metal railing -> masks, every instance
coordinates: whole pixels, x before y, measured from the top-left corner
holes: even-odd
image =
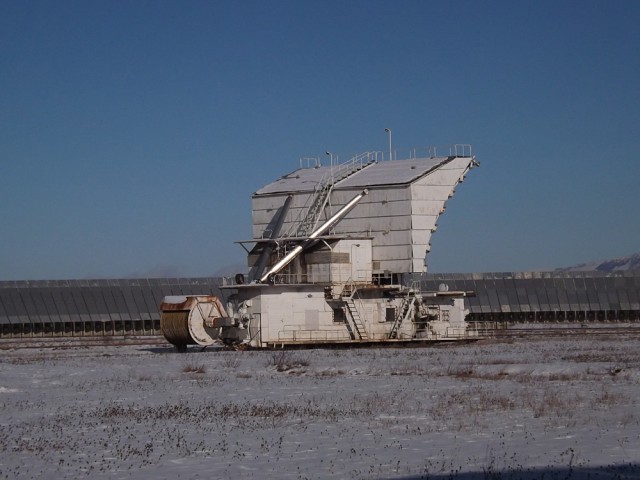
[[[348,176],[353,172],[361,169],[369,163],[377,162],[383,156],[382,152],[372,151],[374,152],[365,152],[355,155],[346,162],[339,164],[332,165],[330,170],[331,180],[337,181]]]
[[[319,168],[321,165],[321,161],[319,157],[302,157],[299,159],[300,167],[301,168]]]
[[[341,167],[348,164],[360,162],[365,162],[365,163],[381,161],[385,160],[385,153],[381,151],[366,151],[361,153],[353,154],[347,161],[340,163],[339,159],[339,155],[332,155],[328,167]],[[299,162],[300,168],[317,168],[328,165],[322,165],[322,159],[319,157],[300,157]]]
[[[449,144],[445,145],[441,145],[419,146],[410,148],[396,149],[392,151],[369,151],[353,155],[350,159],[340,164],[338,155],[332,155],[330,166],[340,169],[347,165],[359,162],[374,162],[394,160],[401,160],[421,158],[449,157],[473,157],[473,150],[471,144]],[[320,157],[304,157],[299,159],[300,164],[300,168],[318,168],[323,166]],[[337,170],[333,170],[334,177],[337,173]],[[327,172],[331,175],[333,172]]]
[[[283,342],[325,342],[350,341],[351,339],[346,328],[330,330],[307,330],[291,325],[285,325],[278,333],[278,343]]]
[[[431,146],[427,147],[427,153],[429,158],[432,158],[440,156],[467,157],[472,157],[472,146],[469,144],[452,144],[454,145],[440,146]]]
[[[390,153],[378,152],[376,153],[380,153],[381,160],[400,160],[424,158],[447,157],[472,157],[472,145],[468,144],[453,144],[451,145],[414,147],[406,150],[394,150]],[[391,158],[388,157],[391,153]]]

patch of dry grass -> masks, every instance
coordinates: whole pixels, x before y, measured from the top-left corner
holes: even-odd
[[[206,373],[206,366],[203,364],[187,363],[189,364],[184,365],[182,369],[183,374],[184,373],[191,373],[202,374]]]

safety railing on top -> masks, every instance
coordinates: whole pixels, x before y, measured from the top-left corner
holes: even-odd
[[[311,343],[309,342],[331,342],[350,341],[351,339],[346,328],[319,330],[310,330],[302,329],[297,325],[285,325],[282,330],[278,331],[278,344],[284,341],[289,342]]]
[[[337,167],[338,170],[333,170],[329,175],[337,176],[338,171],[345,166],[363,161],[367,163],[372,162],[378,162],[392,160],[408,160],[416,158],[455,157],[473,157],[473,149],[471,145],[467,143],[456,143],[452,145],[432,145],[425,147],[416,147],[390,151],[375,151],[360,153],[352,157],[344,163],[340,163],[337,156],[331,156],[331,160],[330,167]],[[300,160],[300,168],[318,168],[323,167],[321,157],[302,157]]]
[[[415,147],[409,150],[407,157],[398,157],[397,151],[392,152],[394,160],[403,159],[432,158],[439,157],[465,157],[472,158],[472,145],[468,144],[454,144],[452,145],[420,147]]]
[[[469,157],[472,157],[472,146],[469,144],[452,144],[454,145],[443,146],[432,146],[428,147],[428,156],[431,158],[439,156]]]
[[[338,162],[339,155],[332,155],[330,166],[335,167],[339,169],[346,165],[360,161],[363,159],[367,162],[375,161],[376,162],[382,161],[442,157],[450,156],[453,157],[473,157],[472,145],[468,144],[452,144],[448,145],[441,145],[421,146],[410,148],[395,149],[392,151],[372,151],[366,152],[352,156],[349,160],[343,163]],[[299,159],[300,164],[300,168],[318,168],[323,167],[321,157],[304,157]],[[333,170],[333,175],[336,176],[337,171]]]
[[[385,160],[385,153],[381,151],[368,151],[352,155],[350,159],[344,162],[340,163],[338,155],[331,155],[329,167],[341,168],[346,165],[362,162],[367,163]],[[320,157],[301,157],[299,160],[300,168],[318,168],[328,165],[323,165]]]
[[[349,160],[341,164],[336,164],[332,165],[330,170],[328,173],[329,177],[326,181],[336,182],[348,176],[352,173],[363,168],[365,166],[371,163],[379,161],[382,156],[382,152],[375,152],[365,152],[355,155]]]

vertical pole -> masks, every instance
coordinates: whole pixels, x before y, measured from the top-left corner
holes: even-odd
[[[385,128],[385,132],[387,132],[389,137],[389,160],[393,160],[392,151],[392,133],[391,129],[387,128]]]
[[[334,159],[333,158],[333,154],[330,152],[329,151],[325,152],[330,158],[330,171],[331,181],[332,185],[334,181],[333,172],[333,163]]]

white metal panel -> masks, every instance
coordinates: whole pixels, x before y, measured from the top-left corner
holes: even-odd
[[[466,170],[470,169],[475,161],[473,157],[455,157],[450,161],[440,167],[440,169],[444,170],[449,169],[461,169]]]
[[[356,281],[364,281],[370,279],[371,275],[372,252],[371,245],[371,241],[363,239],[357,240],[343,240],[339,242],[334,249],[334,252],[341,253],[347,253],[350,259],[350,263],[346,272],[347,278],[342,277],[341,280],[345,281],[350,279]],[[344,275],[344,269],[339,274]]]
[[[382,185],[391,185],[406,184],[424,175],[434,168],[446,162],[447,158],[439,157],[437,158],[427,158],[379,162],[357,173],[338,183],[339,188],[350,187],[360,187]]]
[[[379,204],[385,202],[389,202],[405,200],[410,200],[411,196],[411,192],[409,186],[399,186],[392,188],[369,188],[368,193],[359,203],[358,206],[368,204],[368,203]],[[331,202],[335,205],[341,205],[345,204],[363,190],[361,189],[356,189],[342,190],[334,189],[331,195]]]
[[[334,264],[330,265],[331,273],[331,281],[333,282],[340,283],[347,282],[351,277],[352,268],[351,263],[347,264]]]
[[[331,272],[329,264],[311,264],[307,266],[307,275],[310,282],[315,283],[326,283],[330,282],[331,276]]]
[[[438,217],[436,216],[419,215],[415,215],[411,217],[412,219],[412,224],[411,228],[414,230],[427,230],[431,231],[436,228],[436,224]]]
[[[409,186],[398,186],[391,188],[369,188],[369,194],[366,199],[366,202],[373,203],[393,202],[407,200],[411,200],[411,191]]]
[[[319,310],[311,310],[307,309],[305,312],[305,328],[309,330],[316,330],[320,328]]]
[[[406,230],[402,231],[390,231],[387,233],[376,236],[375,240],[374,245],[379,246],[393,246],[410,245],[411,241],[412,235],[410,230]]]
[[[426,249],[428,244],[426,243],[422,243],[420,244],[416,244],[412,245],[412,255],[415,260],[418,260],[424,263],[424,259],[426,255]]]
[[[276,216],[278,215],[277,211],[273,210],[253,210],[252,215],[252,221],[254,225],[263,225],[266,227],[270,222],[274,221]]]
[[[324,308],[324,310],[318,311],[318,316],[321,329],[326,329],[327,327],[333,330],[335,328],[333,322],[333,313],[331,309]]]
[[[411,203],[408,199],[403,201],[384,202],[376,203],[365,203],[357,206],[344,218],[376,218],[380,216],[386,216],[411,215]]]
[[[359,232],[363,236],[367,236],[369,231],[379,233],[392,230],[406,230],[411,228],[412,222],[412,217],[408,215],[398,216],[381,216],[377,217],[372,217],[364,221],[361,219],[346,218],[339,222],[335,229],[345,232]]]
[[[464,173],[464,168],[455,168],[449,169],[441,168],[416,181],[413,185],[438,186],[444,185],[449,186],[457,184]]]
[[[408,259],[382,260],[379,261],[379,267],[378,272],[390,271],[391,272],[413,272],[413,264],[412,260],[407,258]]]
[[[450,196],[452,192],[452,186],[444,186],[440,185],[434,186],[416,185],[412,185],[412,192],[415,198],[422,200],[439,200],[446,201]]]
[[[255,195],[261,195],[273,193],[284,192],[306,191],[313,190],[317,184],[324,176],[329,171],[330,167],[326,166],[317,168],[306,168],[298,169],[263,187],[256,192]]]
[[[276,210],[283,206],[288,194],[280,194],[274,195],[256,196],[252,197],[252,208],[255,210],[266,210],[271,209]],[[294,195],[290,204],[290,208],[300,208],[306,204],[311,193],[298,193]]]
[[[254,210],[252,213],[253,224],[260,224],[266,227],[269,223],[275,220],[274,218],[275,212],[272,210]],[[298,219],[298,215],[302,212],[302,209],[290,209],[288,213],[285,218],[284,223],[287,224],[295,223]],[[306,209],[305,209],[303,213],[306,213]]]
[[[438,216],[444,212],[444,208],[445,202],[440,200],[414,200],[412,203],[412,214],[417,215]]]
[[[379,261],[395,261],[393,260],[402,261],[409,260],[411,257],[411,245],[405,244],[406,245],[392,246],[375,246],[372,248],[373,252],[373,258]],[[396,270],[401,272],[404,270]]]
[[[420,273],[425,273],[426,271],[425,258],[424,256],[420,259],[415,257],[412,261],[411,272]]]
[[[412,230],[412,245],[428,245],[431,239],[432,231],[430,230]]]

